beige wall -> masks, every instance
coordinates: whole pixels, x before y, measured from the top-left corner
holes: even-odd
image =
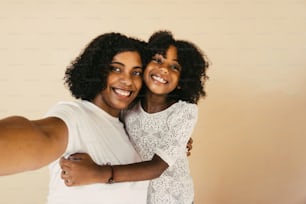
[[[147,39],[152,32],[162,28],[172,30],[176,37],[192,40],[206,52],[212,62],[209,72],[210,78],[207,84],[208,97],[200,102],[200,119],[194,133],[194,148],[190,159],[192,172],[195,182],[197,204],[306,204],[306,130],[305,126],[306,112],[306,2],[302,0],[216,0],[212,1],[204,0],[157,0],[148,2],[137,0],[120,1],[100,0],[93,1],[81,0],[50,1],[30,0],[1,0],[0,5],[0,91],[1,95],[0,118],[17,113],[34,119],[42,116],[49,107],[59,100],[71,100],[68,91],[64,88],[62,79],[65,67],[94,36],[109,31],[117,31]],[[37,204],[44,203],[46,197],[48,179],[47,168],[36,171],[0,178],[0,203],[21,204]]]

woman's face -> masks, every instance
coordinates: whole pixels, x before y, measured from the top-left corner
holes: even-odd
[[[116,54],[113,58],[110,64],[111,70],[107,78],[106,88],[104,89],[95,97],[94,102],[95,104],[114,117],[118,117],[120,111],[128,106],[135,98],[139,92],[141,88],[142,84],[142,63],[141,58],[138,52],[134,51],[127,51]]]
[[[178,63],[177,48],[171,45],[166,52],[166,55],[164,56],[160,54],[155,54],[150,62],[147,66],[144,72],[144,81],[148,89],[154,94],[162,95],[166,95],[173,91],[173,90],[177,88],[180,76],[181,70],[181,65]]]

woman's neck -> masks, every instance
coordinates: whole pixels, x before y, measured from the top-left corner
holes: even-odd
[[[101,97],[97,97],[95,98],[91,101],[91,102],[101,109],[106,112],[110,115],[114,117],[117,117],[118,118],[120,113],[120,109],[117,109],[110,106],[103,102],[105,101],[101,100]]]

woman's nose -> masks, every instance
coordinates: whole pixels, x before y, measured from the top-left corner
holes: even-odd
[[[122,74],[120,78],[120,82],[124,84],[129,86],[130,85],[132,84],[132,79],[130,75],[128,74]]]

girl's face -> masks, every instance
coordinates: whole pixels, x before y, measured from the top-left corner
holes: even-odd
[[[147,66],[144,72],[144,81],[147,87],[153,94],[164,95],[168,94],[178,87],[179,80],[182,67],[178,62],[177,51],[176,47],[171,45],[166,52],[166,55],[164,56],[160,54],[155,54],[150,62]]]
[[[118,117],[120,111],[128,106],[135,98],[139,92],[141,88],[142,84],[142,63],[141,58],[138,52],[134,51],[127,51],[119,53],[113,57],[112,61],[110,64],[111,70],[107,78],[106,88],[104,89],[95,97],[94,102],[95,104],[114,117]]]

